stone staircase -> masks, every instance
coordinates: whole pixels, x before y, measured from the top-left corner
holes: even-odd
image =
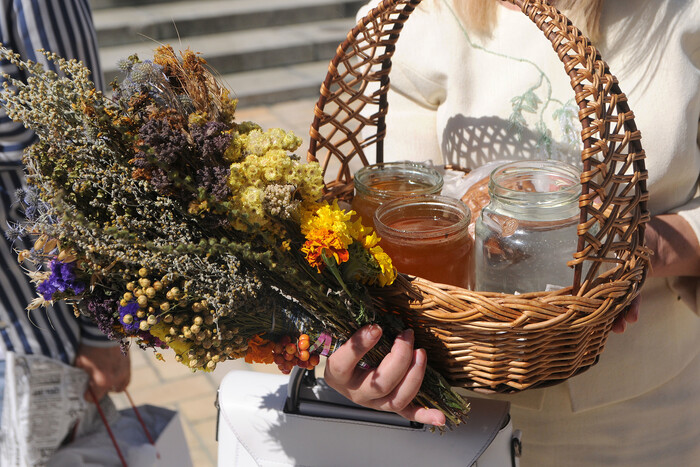
[[[118,76],[117,61],[134,53],[145,59],[151,57],[154,48],[161,44],[171,44],[176,50],[188,48],[201,52],[211,67],[221,74],[224,81],[237,95],[240,107],[264,105],[317,96],[334,51],[355,23],[355,14],[364,0],[198,0],[184,1],[150,0],[90,0],[97,32],[103,70],[107,83]]]

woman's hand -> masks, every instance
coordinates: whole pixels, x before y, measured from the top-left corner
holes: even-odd
[[[694,231],[687,221],[677,214],[665,214],[653,217],[647,225],[645,232],[645,245],[653,251],[649,273],[649,277],[688,276],[700,276],[700,245]],[[625,311],[613,322],[612,332],[621,333],[625,331],[627,324],[635,323],[638,319],[641,296],[637,296]]]
[[[419,390],[425,373],[427,358],[424,349],[413,349],[414,339],[413,331],[409,329],[401,333],[396,339],[389,354],[385,357],[377,368],[364,369],[357,366],[364,355],[377,344],[382,334],[381,328],[376,325],[369,325],[360,329],[345,343],[329,357],[326,364],[324,378],[330,386],[352,401],[360,405],[378,410],[395,412],[407,419],[440,427],[445,424],[445,417],[442,411],[415,406],[412,402]]]
[[[626,329],[627,324],[635,323],[638,319],[639,315],[639,310],[641,295],[637,295],[630,304],[627,309],[618,316],[614,321],[611,330],[615,333],[623,333]]]
[[[648,275],[655,277],[682,276],[700,276],[700,244],[694,230],[684,218],[677,214],[666,214],[653,217],[647,225],[645,235],[645,243],[653,252],[651,259],[651,267]]]
[[[85,396],[86,400],[93,402],[99,401],[109,392],[120,392],[127,388],[130,381],[130,359],[128,354],[123,354],[120,346],[100,347],[81,345],[78,350],[75,362],[75,366],[86,371],[90,377],[89,384]],[[90,392],[95,396],[94,400]]]

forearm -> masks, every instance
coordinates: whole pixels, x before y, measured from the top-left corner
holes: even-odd
[[[646,243],[652,250],[650,275],[656,277],[681,276],[700,276],[700,243],[691,225],[681,216],[677,214],[665,214],[654,216],[648,224],[645,236]]]

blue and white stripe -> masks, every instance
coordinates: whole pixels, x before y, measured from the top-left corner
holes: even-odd
[[[93,323],[75,317],[64,303],[47,310],[38,309],[28,313],[25,308],[37,295],[33,286],[18,263],[15,250],[31,246],[20,244],[11,245],[2,233],[0,237],[0,351],[13,351],[24,354],[42,354],[69,363],[74,360],[77,347],[81,342],[97,346],[112,345]],[[77,58],[94,72],[92,78],[99,90],[104,88],[99,61],[97,43],[88,0],[0,0],[0,41],[7,47],[21,54],[23,58],[41,62],[46,68],[56,69],[36,50],[46,49],[68,59]],[[24,173],[20,162],[22,150],[34,141],[34,133],[9,119],[0,108],[0,228],[5,229],[9,222],[17,222],[23,220],[13,200],[14,191],[24,185]],[[21,79],[23,75],[13,66],[4,61],[0,66],[0,70]]]
[[[105,89],[99,61],[97,42],[88,0],[0,0],[2,7],[0,14],[0,42],[6,47],[20,53],[23,58],[38,62],[50,69],[56,69],[36,50],[43,49],[48,50],[66,58],[75,58],[81,60],[89,69],[94,71],[91,77],[98,89]],[[34,133],[7,118],[4,111],[0,109],[0,160],[19,160],[23,149],[33,141]],[[3,61],[0,65],[0,70],[18,78],[23,77],[13,65]]]

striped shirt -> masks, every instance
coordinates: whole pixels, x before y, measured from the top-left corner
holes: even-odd
[[[11,351],[22,354],[40,354],[72,364],[79,343],[95,346],[116,345],[104,336],[93,323],[82,317],[76,319],[70,309],[62,303],[48,309],[39,309],[28,312],[24,309],[38,294],[21,268],[14,252],[31,246],[18,241],[12,246],[3,233],[0,237],[0,352]],[[93,73],[92,78],[99,90],[104,88],[99,62],[97,43],[88,0],[0,0],[0,41],[6,47],[20,53],[23,58],[43,63],[46,68],[55,69],[37,50],[46,49],[68,59],[75,58],[82,61]],[[0,230],[9,224],[22,221],[22,215],[15,204],[14,195],[16,189],[24,186],[24,173],[20,162],[22,151],[34,141],[35,135],[20,124],[8,119],[4,111],[0,108]],[[16,67],[6,62],[1,62],[0,70],[20,79],[26,78]]]

